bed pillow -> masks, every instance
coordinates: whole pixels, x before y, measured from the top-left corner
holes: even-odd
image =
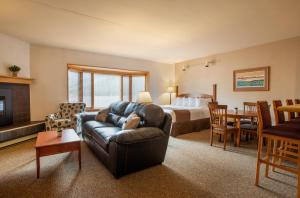
[[[207,98],[197,98],[195,104],[196,107],[201,107],[208,106],[208,103],[211,102],[211,99]]]
[[[178,106],[182,106],[183,104],[183,98],[179,97],[178,98],[177,96],[175,105]]]
[[[189,106],[189,98],[183,98],[183,102],[182,106],[187,107]]]
[[[189,97],[188,100],[188,106],[191,107],[195,107],[196,105],[196,98],[192,97]]]

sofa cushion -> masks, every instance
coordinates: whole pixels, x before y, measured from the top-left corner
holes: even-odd
[[[132,112],[136,112],[136,113],[140,111],[144,106],[144,104],[132,102],[130,103],[129,103],[125,110],[124,115],[126,117],[128,117]]]
[[[124,116],[124,112],[126,108],[129,103],[130,102],[121,101],[117,101],[119,102],[112,103],[109,108],[111,113],[122,116],[123,114]]]
[[[95,120],[98,121],[102,122],[106,122],[107,116],[108,118],[109,109],[107,108],[105,109],[104,109],[98,112],[99,113],[95,116]]]
[[[123,124],[126,122],[127,118],[127,117],[122,116],[122,118],[121,116],[117,124],[117,127],[122,128]]]
[[[113,125],[109,123],[96,121],[92,120],[94,121],[88,121],[83,124],[85,125],[83,125],[86,130],[91,131],[96,128],[107,127],[113,127]]]
[[[118,126],[118,123],[121,118],[122,117],[118,115],[113,113],[109,113],[107,118],[107,122],[113,124],[114,126]]]
[[[118,132],[121,131],[121,128],[117,127],[103,127],[99,128],[95,128],[91,133],[93,133],[93,138],[102,148],[106,150],[108,149],[108,145],[110,138]]]
[[[136,129],[138,126],[140,122],[140,117],[134,112],[132,113],[128,116],[126,120],[123,124],[122,126],[122,130],[131,129]]]

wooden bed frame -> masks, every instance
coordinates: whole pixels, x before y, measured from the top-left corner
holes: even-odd
[[[205,129],[209,129],[210,125],[210,119],[208,118],[202,118],[204,119],[191,120],[187,121],[177,122],[172,123],[171,132],[170,136],[176,137],[176,136],[188,133],[201,131],[201,130]],[[197,97],[205,98],[209,98],[213,101],[211,102],[216,102],[217,100],[217,85],[215,84],[213,84],[213,94],[211,95],[207,94],[203,94],[200,96]],[[193,96],[191,94],[183,93],[179,94],[179,90],[177,85],[176,88],[176,97],[189,97]]]
[[[217,84],[213,84],[213,91],[212,95],[207,94],[203,94],[199,97],[204,98],[211,98],[212,100],[212,102],[216,102],[217,100]],[[192,95],[187,93],[183,93],[179,94],[179,89],[177,85],[175,89],[176,97],[191,97]]]

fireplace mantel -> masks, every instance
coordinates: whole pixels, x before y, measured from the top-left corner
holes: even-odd
[[[33,80],[34,79],[22,77],[15,77],[0,75],[0,83],[6,83],[21,84],[32,84]]]

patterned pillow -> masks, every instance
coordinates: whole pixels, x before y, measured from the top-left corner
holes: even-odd
[[[140,122],[141,118],[134,112],[132,112],[127,118],[125,122],[124,122],[122,126],[122,130],[131,129],[133,129],[137,128]]]
[[[99,112],[98,113],[95,118],[95,120],[102,122],[106,122],[107,116],[108,118],[109,109],[107,108],[105,109],[104,109]]]

